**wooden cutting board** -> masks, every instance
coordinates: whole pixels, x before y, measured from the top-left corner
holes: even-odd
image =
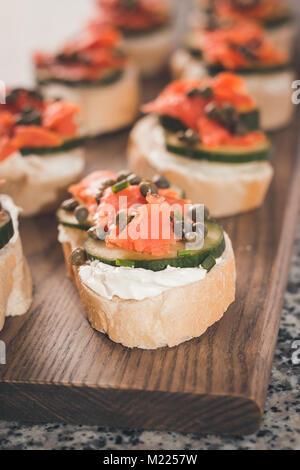
[[[201,337],[174,348],[155,351],[130,350],[111,342],[108,338],[92,329],[83,314],[77,291],[66,276],[61,249],[57,241],[56,222],[54,216],[22,221],[21,228],[24,247],[34,278],[34,302],[30,312],[22,318],[8,319],[0,338],[7,346],[7,365],[0,365],[0,419],[30,422],[60,422],[118,427],[169,430],[189,432],[244,434],[253,432],[258,428],[263,411],[280,319],[283,295],[286,284],[299,207],[300,191],[300,108],[292,126],[274,136],[276,148],[274,156],[275,177],[264,206],[261,210],[221,221],[232,240],[236,256],[238,277],[236,302],[232,305],[221,321],[212,327]],[[87,147],[87,171],[109,168],[116,170],[126,167],[125,153],[128,131],[111,136],[103,137]],[[156,94],[167,78],[154,80],[145,90],[144,97],[148,99]]]

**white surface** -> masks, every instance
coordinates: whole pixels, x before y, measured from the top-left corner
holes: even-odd
[[[4,0],[0,0],[1,23],[0,34],[0,65],[1,63],[0,79],[8,85],[30,85],[32,82],[31,63],[31,58],[33,50],[44,49],[50,50],[57,47],[80,28],[85,19],[89,17],[93,8],[93,0],[9,0],[8,2]]]

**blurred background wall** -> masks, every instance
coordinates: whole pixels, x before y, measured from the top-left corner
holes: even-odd
[[[51,49],[55,48],[82,26],[83,21],[90,16],[93,9],[94,0],[0,0],[0,17],[1,21],[0,34],[0,79],[8,85],[17,85],[24,84],[29,86],[32,82],[32,76],[30,62],[31,52],[37,49]],[[193,2],[193,0],[169,0],[178,6],[178,27],[183,28],[183,17],[181,13],[181,8],[184,4]],[[300,0],[296,4],[300,13]]]
[[[1,20],[0,37],[0,80],[3,80],[6,84],[17,85],[31,83],[31,75],[30,58],[32,50],[41,49],[53,49],[69,36],[73,34],[82,24],[83,20],[91,14],[93,4],[93,0],[0,0],[0,16]]]

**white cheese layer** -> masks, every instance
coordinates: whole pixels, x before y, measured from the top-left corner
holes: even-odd
[[[31,155],[25,157],[17,152],[0,163],[0,179],[6,180],[0,191],[13,197],[15,204],[23,209],[22,215],[28,216],[36,214],[48,206],[54,204],[61,199],[62,194],[70,184],[74,183],[80,176],[84,167],[84,160],[81,149],[76,149],[71,151],[57,154],[41,156]]]
[[[80,108],[80,134],[84,136],[95,136],[117,130],[130,125],[135,119],[138,112],[140,92],[138,78],[138,74],[135,66],[131,65],[126,68],[122,77],[117,81],[109,85],[104,86],[74,87],[61,84],[48,84],[41,87],[43,94],[48,98],[55,98],[59,97],[65,100],[78,104]]]
[[[172,28],[168,27],[159,31],[132,38],[125,38],[123,42],[124,46],[124,49],[127,53],[135,62],[138,66],[143,76],[151,76],[155,74],[167,64],[167,61],[172,48],[174,32]]]
[[[115,267],[96,261],[94,261],[80,267],[79,272],[80,278],[84,285],[88,287],[97,294],[109,300],[116,296],[124,300],[142,300],[157,296],[170,289],[187,285],[204,279],[208,272],[200,266],[195,268],[177,268],[169,266],[164,270],[156,272],[140,268]],[[217,259],[217,264],[221,263],[224,255]],[[228,244],[228,238],[226,238],[226,247]]]

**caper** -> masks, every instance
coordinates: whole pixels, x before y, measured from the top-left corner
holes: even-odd
[[[216,104],[214,103],[210,103],[206,105],[205,109],[205,113],[208,118],[215,120],[219,120],[220,118],[220,111]]]
[[[183,239],[184,235],[184,225],[183,221],[177,220],[175,220],[174,223],[174,233],[176,237],[177,238],[181,240]]]
[[[44,98],[41,92],[40,92],[36,89],[32,89],[27,91],[28,95],[33,99],[35,99],[42,102],[44,101]]]
[[[65,211],[72,212],[77,208],[79,204],[77,200],[74,198],[70,198],[72,199],[65,200],[62,204],[61,206]]]
[[[149,181],[143,181],[145,182],[141,182],[139,186],[140,187],[140,191],[143,196],[146,197],[148,193],[155,195],[159,194],[158,193],[158,189],[157,186],[153,183]]]
[[[193,129],[188,129],[185,131],[181,131],[177,133],[177,137],[179,140],[180,141],[186,144],[191,146],[195,145],[200,141],[198,133],[192,130]]]
[[[61,53],[56,55],[56,60],[61,63],[69,63],[80,60],[79,59],[79,53],[77,52],[73,52],[68,54],[66,53]]]
[[[246,135],[248,131],[246,127],[242,122],[238,122],[235,128],[234,133],[237,135],[242,136]]]
[[[186,242],[191,243],[195,243],[198,239],[197,233],[195,232],[187,232],[186,234],[185,232],[184,238]]]
[[[42,124],[42,117],[40,112],[32,108],[28,107],[28,108],[24,109],[19,117],[16,122],[16,125],[26,125],[24,126],[36,125],[38,126]]]
[[[117,182],[124,181],[122,180],[128,179],[128,178],[131,174],[131,172],[127,170],[122,170],[124,171],[120,171],[117,175]]]
[[[86,252],[81,248],[76,248],[71,254],[69,259],[71,264],[75,266],[79,266],[83,265],[86,261],[87,259]]]
[[[99,205],[103,196],[103,191],[98,191],[98,192],[95,197],[95,199],[98,205]]]
[[[133,173],[131,174],[127,177],[127,181],[131,184],[129,185],[139,185],[141,183],[141,179],[140,177]]]
[[[116,183],[116,180],[114,179],[107,179],[102,182],[100,187],[99,190],[104,190],[112,186]]]
[[[95,240],[99,240],[104,241],[107,235],[107,233],[104,228],[105,227],[97,226],[94,227],[91,227],[88,231],[88,236]]]
[[[118,227],[120,232],[122,232],[126,227],[130,220],[130,218],[126,210],[121,210],[117,213],[116,220],[116,224]]]
[[[194,88],[188,91],[187,95],[192,98],[198,96],[208,100],[213,98],[214,94],[214,92],[212,88],[210,87],[205,87],[201,88]]]
[[[84,223],[87,219],[89,215],[87,208],[81,205],[75,209],[75,216],[79,223]]]
[[[235,107],[229,104],[225,104],[221,110],[220,113],[220,122],[233,133],[234,133],[236,128],[239,121],[239,115]]]
[[[200,222],[198,222],[193,224],[193,231],[197,233],[203,237],[204,238],[206,237],[208,233],[208,229],[206,225]]]
[[[203,206],[203,204],[195,204],[191,206],[189,210],[188,215],[192,220],[194,222],[198,222],[200,217],[203,212],[201,211],[204,211],[204,220],[207,220],[209,217],[209,211],[206,206]]]
[[[170,184],[168,180],[162,175],[155,175],[153,179],[153,183],[160,189],[168,189],[170,186]]]
[[[7,104],[11,104],[15,103],[19,96],[19,94],[24,92],[24,93],[28,92],[24,89],[22,88],[14,88],[13,90],[12,88],[6,96],[6,102]]]

